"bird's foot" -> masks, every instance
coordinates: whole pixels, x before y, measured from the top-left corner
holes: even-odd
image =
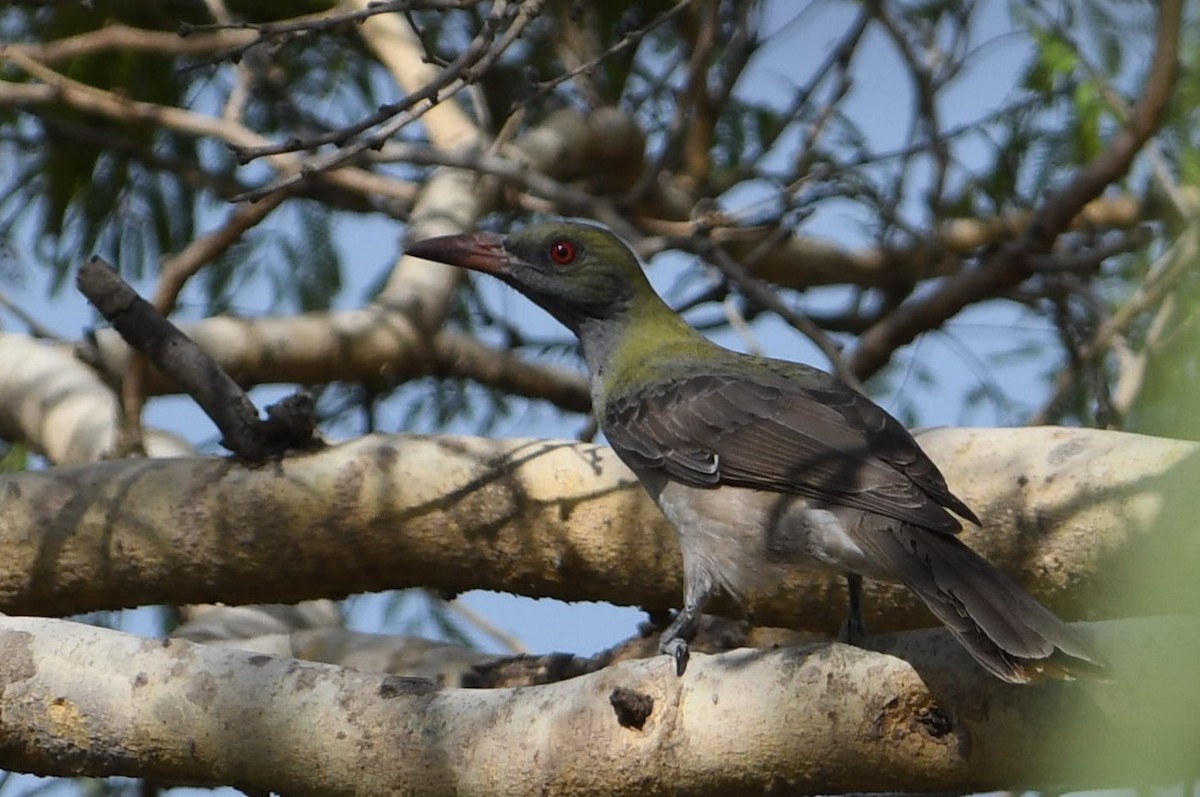
[[[701,623],[703,606],[707,603],[713,589],[713,581],[706,571],[689,571],[685,558],[685,586],[684,605],[659,639],[659,651],[671,656],[674,661],[677,676],[683,676],[689,660],[689,642],[695,637]]]
[[[850,614],[846,618],[841,626],[838,636],[840,642],[861,648],[867,637],[867,630],[861,614],[857,615]]]
[[[660,652],[671,656],[674,661],[677,676],[682,676],[686,669],[690,655],[688,641],[680,637],[669,637],[669,632],[663,635],[658,646]]]
[[[861,647],[867,636],[867,632],[862,607],[862,576],[852,573],[845,573],[848,596],[848,612],[839,632],[839,641],[848,644]]]

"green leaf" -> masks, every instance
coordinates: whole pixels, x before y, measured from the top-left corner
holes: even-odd
[[[0,450],[0,473],[10,473],[28,470],[29,465],[30,451],[27,445],[18,442],[4,445]]]

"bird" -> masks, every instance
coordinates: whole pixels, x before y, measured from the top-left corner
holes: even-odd
[[[906,585],[984,669],[1006,682],[1020,683],[1103,672],[1105,665],[1089,640],[1037,601],[1011,578],[961,542],[961,518],[980,526],[979,517],[950,490],[942,473],[900,422],[860,392],[814,366],[726,350],[693,328],[654,291],[631,247],[605,227],[577,221],[553,220],[530,224],[507,234],[483,231],[430,238],[408,246],[407,255],[492,275],[520,291],[577,336],[588,369],[593,412],[609,445],[636,476],[678,535],[684,570],[683,604],[659,639],[659,651],[673,657],[677,674],[683,675],[704,606],[719,588],[737,600],[751,591],[774,589],[791,569],[823,571]]]

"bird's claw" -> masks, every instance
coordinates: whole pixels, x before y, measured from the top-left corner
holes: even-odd
[[[687,641],[679,637],[662,641],[659,647],[661,652],[671,656],[675,664],[676,676],[683,676],[688,664],[690,655],[689,648]]]
[[[854,573],[845,573],[848,596],[848,611],[847,616],[839,632],[839,640],[845,643],[861,647],[867,636],[867,631],[862,608],[862,576]]]
[[[854,615],[852,614],[845,619],[839,631],[838,638],[840,642],[858,647],[862,647],[867,637],[867,631],[865,623],[861,615]]]

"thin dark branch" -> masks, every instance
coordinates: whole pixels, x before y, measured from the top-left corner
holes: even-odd
[[[369,136],[364,136],[340,148],[326,157],[305,164],[299,172],[273,180],[261,187],[237,196],[235,200],[255,201],[275,191],[290,187],[349,162],[369,149],[378,149],[402,128],[419,118],[431,108],[469,86],[477,75],[487,71],[519,37],[524,29],[540,13],[540,3],[528,2],[520,5],[513,20],[498,43],[492,44],[507,12],[508,4],[498,4],[493,14],[463,54],[428,84],[397,105],[406,108],[398,113],[389,113],[393,118]],[[292,141],[280,146],[292,149],[306,148],[302,142]]]
[[[777,314],[787,323],[810,339],[826,356],[834,373],[847,384],[861,392],[865,389],[857,376],[847,367],[838,344],[806,316],[790,308],[766,283],[749,275],[744,265],[732,257],[719,246],[698,236],[693,236],[676,242],[676,247],[698,254],[718,267],[725,276],[748,298]],[[764,252],[777,242],[768,238],[755,251]],[[791,234],[784,228],[779,227],[781,237]]]
[[[1110,240],[1101,242],[1092,247],[1065,253],[1053,253],[1031,256],[1029,262],[1031,272],[1042,273],[1067,272],[1081,274],[1093,274],[1097,272],[1104,261],[1117,255],[1129,253],[1137,250],[1149,243],[1151,236],[1149,229],[1143,226],[1135,228],[1127,233],[1115,236]]]
[[[310,398],[307,415],[303,394],[288,398],[268,410],[269,420],[259,420],[257,410],[241,387],[205,352],[143,299],[103,260],[94,256],[81,266],[77,278],[78,289],[104,316],[130,345],[191,395],[222,432],[222,444],[246,462],[261,463],[291,450],[319,447],[322,443],[314,435]]]
[[[536,91],[543,93],[548,92],[560,85],[580,75],[595,70],[604,60],[619,54],[641,42],[647,35],[676,16],[696,0],[679,0],[676,4],[643,26],[630,31],[605,51],[594,58],[571,69],[557,75],[553,78],[535,84]]]
[[[35,338],[60,342],[64,339],[41,322],[17,303],[12,300],[6,293],[0,291],[0,308],[6,310],[29,329],[31,335]]]
[[[1182,18],[1182,0],[1164,0],[1160,7],[1154,56],[1141,97],[1129,120],[1103,152],[1074,173],[1062,190],[1046,198],[1036,210],[1024,236],[996,247],[988,258],[977,268],[948,277],[935,290],[908,301],[861,336],[848,362],[852,371],[863,379],[882,368],[896,349],[941,324],[968,305],[1006,293],[1028,276],[1030,257],[1047,252],[1089,201],[1095,199],[1104,189],[1125,174],[1137,153],[1161,124],[1178,75],[1179,37]]]
[[[212,60],[218,61],[227,60],[236,62],[250,49],[273,40],[333,31],[347,24],[359,24],[371,17],[383,14],[421,10],[437,10],[442,11],[466,8],[479,4],[481,0],[382,0],[368,4],[364,9],[326,15],[321,17],[311,17],[289,22],[256,23],[244,21],[195,25],[184,23],[178,27],[179,38],[188,38],[198,33],[229,30],[251,30],[259,34],[255,39],[221,51]]]
[[[1147,141],[1161,126],[1174,90],[1179,69],[1179,45],[1183,0],[1162,0],[1158,16],[1154,57],[1143,86],[1141,97],[1133,109],[1130,118],[1106,149],[1084,167],[1076,172],[1066,186],[1042,204],[1030,228],[1029,236],[1045,250],[1070,222],[1083,206],[1096,197],[1108,186],[1126,173],[1133,159]]]
[[[1179,281],[1193,266],[1198,245],[1195,229],[1185,232],[1160,259],[1163,264],[1145,278],[1134,295],[1097,329],[1094,335],[1080,353],[1084,359],[1093,360],[1107,352],[1114,339],[1120,335],[1139,317],[1150,308],[1159,306],[1176,287]],[[1062,404],[1076,386],[1072,371],[1061,371],[1055,382],[1052,394],[1041,410],[1033,415],[1029,422],[1032,426],[1054,421]]]
[[[283,191],[270,195],[261,202],[243,205],[233,211],[222,226],[195,239],[178,254],[165,258],[161,263],[159,277],[152,301],[153,310],[164,316],[170,315],[186,282],[205,265],[212,262],[241,239],[246,232],[264,219],[289,196],[289,192]],[[143,451],[141,420],[144,403],[147,361],[138,353],[129,360],[120,387],[123,414],[118,447],[125,450]]]
[[[430,82],[396,102],[381,105],[376,112],[352,124],[323,133],[305,137],[295,137],[282,142],[252,147],[230,145],[240,164],[244,165],[258,158],[275,154],[313,149],[330,143],[343,148],[360,134],[426,101],[430,107],[446,99],[439,93],[460,77],[473,65],[477,64],[484,56],[492,45],[500,19],[494,16],[486,20],[483,28],[462,53],[448,65]]]

